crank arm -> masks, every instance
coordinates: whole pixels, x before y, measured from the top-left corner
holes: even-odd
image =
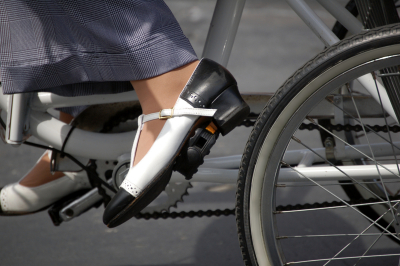
[[[98,188],[94,188],[88,192],[81,197],[77,199],[59,211],[59,217],[65,222],[69,221],[90,209],[92,207],[98,204],[103,199],[101,195],[98,193]],[[115,195],[114,194],[110,189],[104,188],[105,189],[107,194],[111,196]],[[108,184],[112,186],[112,179],[108,180]]]

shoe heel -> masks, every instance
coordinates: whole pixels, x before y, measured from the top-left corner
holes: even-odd
[[[250,112],[250,109],[246,102],[243,100],[239,92],[237,85],[234,85],[229,87],[220,94],[214,101],[211,105],[209,109],[218,109],[213,118],[213,121],[216,126],[223,136],[227,134],[231,131],[243,121],[247,117]]]

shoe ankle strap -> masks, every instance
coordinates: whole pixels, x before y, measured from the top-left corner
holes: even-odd
[[[161,119],[167,119],[178,116],[187,115],[202,116],[213,117],[217,109],[190,108],[186,108],[178,109],[170,108],[172,109],[163,109],[159,112],[146,115],[140,115],[138,118],[138,127],[137,131],[132,148],[131,157],[131,167],[132,167],[136,153],[139,137],[144,123],[152,120]]]
[[[202,116],[213,117],[217,109],[192,108],[188,108],[176,109],[172,108],[170,109],[163,109],[156,113],[149,114],[147,115],[143,115],[143,123],[153,120],[154,120],[158,119],[163,120],[171,118],[178,116],[187,115]]]

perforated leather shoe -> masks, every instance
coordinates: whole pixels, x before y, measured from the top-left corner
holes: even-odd
[[[47,208],[48,207],[64,197],[76,191],[91,188],[91,185],[85,171],[79,172],[64,172],[64,176],[39,186],[31,187],[23,186],[18,182],[6,185],[5,187],[1,188],[0,195],[0,215],[5,216],[23,215],[37,212]]]
[[[164,190],[170,179],[173,170],[180,170],[174,167],[178,155],[196,129],[200,127],[209,128],[216,134],[226,135],[245,119],[248,115],[250,110],[239,93],[236,81],[229,71],[220,65],[208,59],[202,59],[189,80],[172,109],[164,109],[157,113],[146,115],[141,115],[138,120],[138,128],[132,150],[131,159],[131,165],[133,165],[138,141],[144,123],[156,119],[167,119],[160,133],[150,149],[140,162],[130,169],[118,192],[109,203],[103,215],[103,222],[109,227],[115,227],[125,222],[137,214],[150,203]]]

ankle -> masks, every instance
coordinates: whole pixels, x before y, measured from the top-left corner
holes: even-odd
[[[20,185],[27,187],[36,187],[50,182],[60,178],[64,176],[65,175],[61,172],[55,172],[53,175],[50,171],[50,159],[48,153],[49,152],[45,152],[35,165],[19,182]]]
[[[195,61],[186,65],[156,77],[148,79],[136,81],[130,81],[136,92],[142,107],[143,114],[148,114],[158,112],[162,109],[172,108],[180,95],[187,82],[200,61]]]

